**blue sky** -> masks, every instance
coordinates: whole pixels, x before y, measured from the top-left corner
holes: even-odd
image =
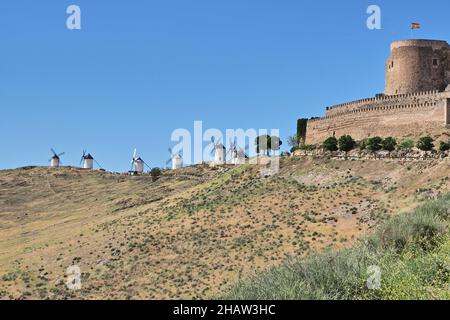
[[[50,147],[67,154],[62,159],[66,165],[77,165],[83,148],[88,149],[106,169],[121,171],[128,170],[131,153],[135,147],[150,166],[163,166],[169,156],[167,148],[173,144],[170,139],[173,130],[179,128],[193,129],[193,121],[202,120],[204,128],[257,128],[280,129],[282,140],[294,133],[297,118],[323,115],[326,106],[375,95],[384,89],[384,65],[392,40],[411,38],[410,22],[421,22],[424,28],[413,33],[411,37],[449,40],[448,14],[450,7],[448,0],[372,1],[227,0],[163,1],[142,0],[126,1],[74,0],[70,1],[38,0],[1,0],[0,5],[0,169],[30,165],[47,165]],[[369,4],[380,5],[382,12],[382,30],[371,31],[366,28],[366,10]],[[80,6],[82,13],[82,29],[71,31],[66,28],[66,9],[71,3]]]

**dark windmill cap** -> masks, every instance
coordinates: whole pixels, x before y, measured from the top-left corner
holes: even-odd
[[[84,159],[93,160],[93,156],[92,158],[91,154],[87,154],[84,158]]]

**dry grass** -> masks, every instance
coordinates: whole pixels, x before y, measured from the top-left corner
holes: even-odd
[[[212,169],[202,165],[173,172],[165,172],[160,180],[153,182],[149,176],[131,177],[67,168],[52,170],[45,168],[31,168],[0,172],[0,298],[68,298],[83,299],[206,298],[218,295],[228,286],[252,271],[279,264],[292,255],[301,255],[327,247],[345,247],[392,213],[410,209],[427,197],[450,191],[448,181],[449,163],[445,161],[408,163],[372,161],[344,161],[320,159],[284,159],[279,176],[264,179],[259,176],[259,167],[245,166]],[[83,272],[82,291],[68,291],[64,284],[66,267],[78,264]]]

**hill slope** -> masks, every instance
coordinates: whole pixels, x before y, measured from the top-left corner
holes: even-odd
[[[280,299],[301,300],[305,299],[324,300],[411,300],[450,300],[450,230],[449,226],[450,216],[450,193],[436,200],[430,201],[413,211],[392,217],[378,227],[376,231],[367,236],[350,248],[326,251],[306,257],[289,260],[281,265],[252,276],[234,285],[224,297],[233,300],[239,299],[252,300],[258,299],[267,300]]]
[[[450,191],[448,176],[450,165],[448,161],[411,162],[355,161],[303,158],[282,159],[280,173],[275,177],[261,178],[258,166],[247,165],[214,169],[204,166],[197,166],[164,173],[160,180],[153,182],[149,176],[133,177],[68,168],[53,169],[41,168],[27,168],[0,172],[0,298],[134,298],[207,298],[219,295],[229,286],[251,272],[280,264],[288,257],[302,255],[327,247],[341,247],[349,245],[389,215],[415,207],[424,199]],[[82,270],[82,290],[69,291],[65,286],[66,268],[77,264]]]

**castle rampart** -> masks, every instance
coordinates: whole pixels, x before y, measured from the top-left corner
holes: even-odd
[[[302,136],[307,144],[316,144],[321,143],[327,138],[334,135],[338,137],[347,134],[351,135],[355,139],[360,140],[373,136],[390,136],[399,137],[429,134],[437,129],[450,127],[450,48],[446,41],[424,40],[405,40],[392,43],[391,48],[391,53],[386,66],[386,89],[385,93],[372,98],[363,99],[333,106],[327,107],[325,117],[308,120],[306,127],[306,135]]]
[[[340,113],[330,114],[323,118],[310,119],[307,124],[306,139],[306,143],[311,144],[320,144],[327,138],[334,135],[338,137],[347,134],[351,135],[354,139],[361,140],[373,136],[380,136],[384,137],[389,136],[402,137],[411,135],[415,136],[431,132],[437,128],[442,128],[450,124],[450,92],[434,93],[428,95],[408,95],[402,98],[397,97],[396,100],[388,99],[381,99],[377,100],[378,104],[373,104],[374,100],[370,100],[364,105],[360,105],[356,108],[344,109]],[[421,99],[416,101],[410,98],[421,96]]]

